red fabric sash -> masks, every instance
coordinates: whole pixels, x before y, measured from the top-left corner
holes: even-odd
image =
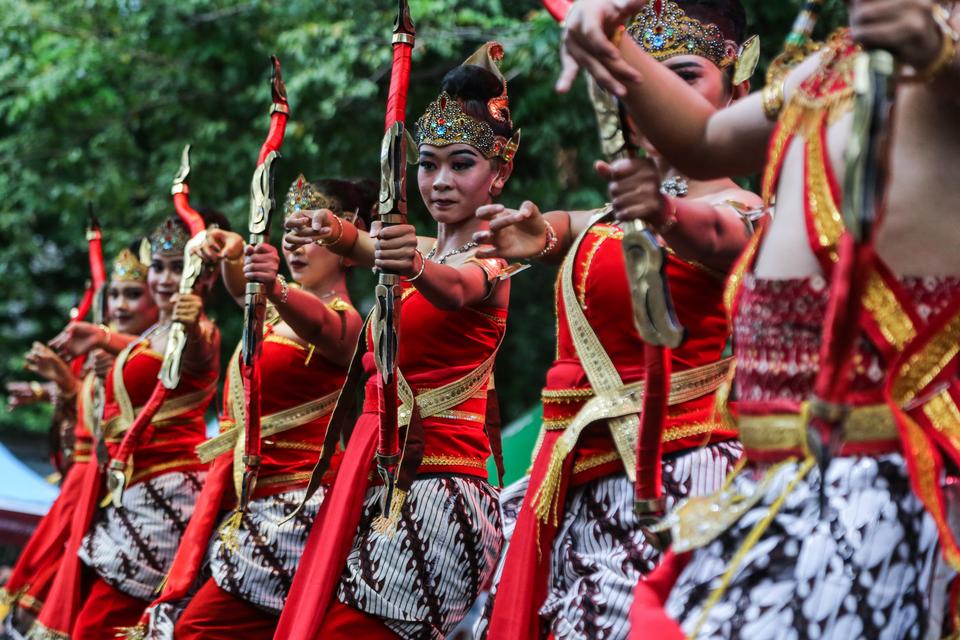
[[[59,494],[48,513],[43,518],[23,549],[4,588],[12,597],[25,592],[39,600],[45,600],[44,594],[35,592],[40,574],[50,574],[60,562],[71,531],[71,520],[79,500],[88,463],[76,463],[68,470]]]
[[[376,446],[379,422],[377,414],[362,414],[355,426],[333,485],[323,501],[310,533],[277,628],[275,638],[295,638],[302,640],[317,639],[327,611],[335,599],[336,588],[359,525]]]
[[[555,443],[563,431],[546,431],[530,475],[530,488],[525,495],[512,538],[508,546],[490,620],[489,637],[499,640],[541,638],[539,609],[546,597],[553,541],[556,535],[557,525],[563,518],[567,492],[572,474],[573,456],[568,456],[565,462],[558,494],[558,512],[551,523],[539,523],[534,509],[535,489],[543,483]]]
[[[37,619],[37,623],[68,638],[82,606],[81,593],[82,564],[78,554],[83,539],[92,523],[97,505],[103,478],[97,464],[86,464],[79,489],[79,498],[70,525],[70,533],[60,566],[48,597]]]

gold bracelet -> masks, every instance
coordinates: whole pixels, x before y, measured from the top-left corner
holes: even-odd
[[[770,78],[761,91],[762,107],[765,117],[770,121],[776,121],[784,105],[784,90],[786,74],[779,73]]]
[[[111,331],[107,325],[101,322],[98,326],[103,333],[103,342],[102,346],[107,347],[110,343]]]
[[[29,387],[34,398],[38,400],[44,397],[44,390],[40,383],[36,381],[32,381],[29,383]]]
[[[544,217],[543,220],[546,231],[546,240],[543,249],[533,257],[535,258],[540,259],[552,254],[558,245],[559,240],[554,228],[548,220]]]
[[[423,275],[425,270],[426,260],[422,254],[419,249],[415,249],[415,253],[420,256],[421,266],[417,274],[412,277],[407,278],[406,282],[412,282],[416,280]]]
[[[280,284],[281,290],[279,299],[280,303],[286,303],[288,298],[289,290],[289,286],[286,279],[282,274],[277,274],[276,279]]]
[[[957,51],[957,43],[960,36],[951,26],[948,21],[948,15],[945,9],[940,5],[936,5],[932,11],[932,16],[941,33],[942,40],[940,49],[936,57],[923,70],[919,70],[907,79],[914,82],[928,82],[932,80],[953,62]]]
[[[338,235],[333,239],[320,239],[315,241],[318,246],[332,246],[337,244],[342,239],[344,232],[344,226],[342,221],[339,216],[333,215],[332,219],[337,222],[339,231]]]

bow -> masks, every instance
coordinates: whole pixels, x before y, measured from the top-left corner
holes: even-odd
[[[643,399],[638,437],[636,462],[635,509],[644,524],[651,524],[665,512],[660,465],[662,451],[661,438],[667,405],[670,370],[667,348],[676,348],[684,340],[684,330],[677,320],[665,274],[666,256],[657,234],[640,220],[621,222],[623,233],[622,245],[633,307],[634,324],[644,343],[644,366],[646,385]],[[639,152],[631,137],[630,122],[622,104],[588,78],[588,89],[597,119],[602,151],[609,161],[636,156]],[[543,0],[544,6],[554,18],[561,21],[572,4],[571,0]]]
[[[167,339],[163,362],[158,377],[158,382],[148,400],[126,432],[115,456],[110,462],[107,483],[111,501],[116,508],[120,507],[124,488],[127,482],[127,462],[138,444],[143,433],[171,391],[177,388],[181,377],[182,357],[187,344],[186,326],[179,322],[174,322],[171,326]],[[182,153],[180,169],[174,178],[171,191],[176,212],[188,228],[191,236],[184,249],[184,264],[179,287],[179,294],[190,294],[202,271],[204,263],[195,251],[203,242],[206,234],[203,217],[189,205],[189,187],[187,181],[190,171],[189,153],[191,145],[186,145]]]
[[[244,319],[241,354],[246,420],[243,460],[244,468],[240,490],[238,512],[243,513],[253,492],[261,459],[260,426],[260,370],[261,344],[266,308],[266,300],[263,283],[247,281],[245,292]],[[279,149],[283,142],[289,109],[279,61],[275,56],[271,56],[273,73],[270,81],[272,96],[269,133],[260,150],[250,189],[251,200],[248,224],[249,244],[255,245],[268,240],[271,216],[275,207],[274,184],[275,161],[280,158]]]
[[[393,58],[385,121],[385,132],[381,147],[381,182],[379,200],[379,220],[384,227],[406,223],[407,205],[406,196],[407,132],[404,122],[412,51],[415,40],[415,28],[411,19],[407,0],[397,0],[397,15],[392,38]],[[381,379],[379,405],[380,425],[376,457],[378,472],[385,485],[382,507],[384,515],[388,512],[397,480],[401,455],[398,416],[398,374],[397,357],[399,340],[401,289],[399,274],[381,271],[375,291],[376,300],[374,334],[377,338],[375,349],[376,363]]]
[[[92,310],[91,321],[95,324],[102,324],[106,316],[106,297],[107,279],[102,248],[102,235],[99,222],[94,213],[92,203],[88,203],[88,221],[86,235],[88,246],[88,256],[91,275],[91,285],[88,289],[92,294],[87,308]],[[91,395],[93,424],[89,425],[90,432],[98,439],[97,446],[97,457],[101,465],[105,465],[108,460],[105,443],[100,432],[100,428],[105,402],[104,380],[98,376],[94,376]]]

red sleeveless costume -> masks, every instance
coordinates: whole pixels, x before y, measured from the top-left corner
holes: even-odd
[[[118,511],[110,506],[98,515],[97,506],[104,492],[103,477],[97,465],[91,463],[85,470],[81,498],[74,513],[67,549],[48,598],[34,627],[40,638],[95,638],[115,627],[135,624],[147,602],[145,593],[133,595],[124,592],[122,577],[102,574],[103,566],[97,571],[90,594],[84,602],[81,593],[82,560],[79,555],[90,543],[87,538],[95,533],[108,513]],[[168,474],[203,472],[206,467],[196,456],[194,449],[205,437],[204,412],[213,396],[217,373],[212,370],[200,378],[184,374],[178,387],[161,408],[133,455],[130,480],[125,496],[123,511],[127,510],[128,498],[155,479]],[[149,349],[149,341],[139,340],[121,353],[106,379],[103,426],[108,452],[115,453],[125,430],[133,420],[137,409],[147,401],[156,383],[163,357]],[[97,564],[107,565],[131,560],[131,556],[100,551]],[[166,566],[148,566],[153,575],[162,577]],[[142,541],[131,537],[117,542],[133,545]],[[192,511],[192,505],[182,509]]]
[[[378,380],[373,353],[365,353],[362,366],[370,377],[366,385],[363,412],[355,424],[339,472],[319,511],[278,628],[276,638],[405,637],[441,637],[465,614],[493,566],[499,545],[495,494],[486,483],[486,462],[491,450],[484,426],[489,370],[482,367],[489,363],[506,329],[506,309],[480,306],[445,312],[433,306],[411,285],[405,284],[398,359],[400,371],[419,401],[433,391],[481,371],[468,397],[454,406],[443,406],[434,415],[423,414],[423,457],[409,496],[381,534],[376,532],[380,488],[373,462],[378,429]],[[433,509],[449,510],[449,522]],[[372,333],[366,333],[367,347],[373,349]]]

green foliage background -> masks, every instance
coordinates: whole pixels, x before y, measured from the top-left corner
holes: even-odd
[[[277,187],[283,190],[301,170],[312,179],[337,176],[377,176],[379,144],[389,74],[393,3],[385,0],[34,0],[0,0],[0,323],[0,382],[23,378],[22,356],[32,340],[48,340],[62,327],[88,276],[83,230],[87,202],[92,202],[102,223],[108,257],[172,213],[169,189],[184,143],[193,144],[192,202],[220,208],[237,227],[246,221],[249,183],[256,155],[267,128],[269,53],[281,58],[292,110]],[[525,132],[514,174],[502,201],[513,206],[528,198],[547,208],[599,207],[605,195],[590,166],[598,152],[592,114],[582,85],[568,96],[554,94],[559,28],[535,0],[410,0],[418,32],[408,113],[414,117],[435,95],[442,75],[485,41],[496,39],[504,44],[514,120]],[[509,335],[496,372],[506,420],[534,405],[554,348],[553,272],[539,266],[514,279]],[[745,0],[752,30],[763,35],[764,64],[778,49],[800,4],[795,0]],[[46,408],[0,412],[0,429],[44,430],[50,420]],[[224,350],[231,350],[239,337],[240,311],[222,298],[212,311],[224,331]],[[354,301],[364,309],[370,306],[373,279],[359,272],[353,278]],[[410,191],[412,218],[426,229],[429,221],[415,190]],[[835,24],[843,5],[837,1],[823,21]]]

